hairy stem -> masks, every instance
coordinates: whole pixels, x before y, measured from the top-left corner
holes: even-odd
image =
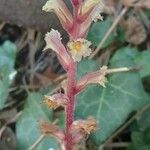
[[[71,150],[73,149],[73,145],[72,136],[70,132],[70,128],[74,120],[74,115],[75,95],[76,79],[76,63],[72,63],[70,66],[69,70],[68,71],[68,78],[67,91],[67,95],[69,98],[69,102],[66,109],[67,116],[66,117],[66,150]]]

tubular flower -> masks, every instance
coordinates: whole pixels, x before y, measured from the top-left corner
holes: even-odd
[[[90,45],[91,47],[91,42],[85,39],[76,39],[78,40],[68,42],[68,47],[73,59],[78,62],[81,61],[82,57],[86,57],[90,55],[92,51],[91,50]]]
[[[44,5],[42,9],[47,12],[54,12],[58,17],[61,23],[65,30],[67,30],[72,27],[73,23],[73,19],[72,15],[66,5],[63,0],[48,0],[45,5]]]
[[[92,22],[94,21],[95,22],[98,20],[103,20],[103,16],[102,18],[101,14],[103,11],[104,5],[102,1],[100,0],[85,0],[80,6],[78,12],[79,10],[78,15],[79,16],[77,16],[80,22],[80,28],[77,30],[78,32],[79,37],[86,37],[86,36],[88,32]]]
[[[103,16],[102,18],[101,13],[103,12],[104,6],[103,2],[99,2],[99,4],[93,9],[95,10],[93,10],[91,15],[93,16],[91,17],[94,22],[96,22],[98,20],[103,20]]]
[[[64,94],[55,94],[51,96],[44,96],[44,103],[50,108],[56,109],[57,108],[61,106],[65,107],[66,106],[68,101],[68,97]]]
[[[90,15],[90,17],[94,20],[96,19],[94,18],[98,16],[99,19],[99,14],[102,12],[104,4],[103,4],[102,0],[85,0],[80,6],[78,10],[78,13],[79,19],[80,17],[82,21],[82,18],[86,17]]]
[[[92,117],[90,117],[86,120],[78,120],[74,121],[72,125],[71,126],[71,132],[73,136],[74,143],[77,143],[83,138],[87,135],[88,135],[92,132],[95,132],[97,129],[97,125],[96,120]]]
[[[71,58],[69,54],[68,54],[66,49],[61,41],[62,40],[61,35],[57,30],[52,29],[52,30],[45,35],[46,47],[45,46],[44,50],[49,49],[51,49],[56,52],[59,57],[61,60],[63,66],[66,67],[68,66],[71,60]]]
[[[108,69],[107,70],[107,66],[103,66],[99,71],[93,72],[88,74],[84,76],[79,80],[77,84],[76,91],[78,93],[80,92],[84,89],[90,84],[97,84],[97,83],[104,87],[105,87],[105,83],[107,82],[107,78],[105,77],[107,73]]]
[[[60,140],[64,140],[65,136],[63,130],[62,132],[60,128],[59,130],[59,126],[58,128],[55,124],[48,122],[40,121],[40,125],[42,133],[48,135],[52,135],[56,137]]]

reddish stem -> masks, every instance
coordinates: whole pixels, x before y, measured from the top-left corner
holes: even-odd
[[[72,136],[70,132],[70,128],[74,120],[74,115],[75,99],[75,95],[76,79],[76,63],[72,63],[71,65],[70,63],[70,67],[68,71],[68,78],[67,91],[67,95],[69,98],[69,102],[66,109],[67,116],[66,117],[66,150],[71,150],[73,149],[73,145]]]
[[[76,6],[79,4],[78,0],[72,0],[72,1],[75,7]]]

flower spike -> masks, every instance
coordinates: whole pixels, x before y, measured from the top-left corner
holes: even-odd
[[[72,15],[66,5],[63,0],[48,0],[45,5],[44,5],[42,9],[47,12],[54,12],[58,17],[63,27],[66,31],[72,27],[73,23],[73,19]]]
[[[66,49],[61,41],[62,40],[61,35],[57,30],[52,29],[52,30],[45,35],[46,47],[45,46],[44,50],[49,49],[51,49],[56,52],[60,59],[60,61],[62,65],[64,68],[64,69],[68,68],[69,64],[72,60],[69,54],[68,54]]]
[[[68,47],[71,54],[75,62],[76,60],[77,62],[81,61],[82,57],[86,57],[90,55],[92,51],[91,50],[90,45],[91,47],[91,42],[87,40],[83,39],[78,39],[74,41],[70,41],[68,44]]]
[[[61,106],[65,107],[67,105],[68,101],[68,97],[64,94],[60,94],[62,93],[58,94],[55,94],[51,96],[44,96],[44,103],[50,108],[56,109],[57,108]]]

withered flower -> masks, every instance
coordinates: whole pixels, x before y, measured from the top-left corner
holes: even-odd
[[[55,109],[61,106],[65,107],[66,106],[68,101],[68,97],[64,94],[60,93],[56,94],[55,94],[51,96],[46,96],[45,94],[44,99],[43,103],[44,102],[49,108],[51,108]]]
[[[90,117],[86,120],[78,120],[74,121],[71,127],[71,131],[73,138],[74,143],[77,143],[87,135],[91,134],[91,133],[96,131],[97,129],[97,125],[96,120],[92,117]]]

